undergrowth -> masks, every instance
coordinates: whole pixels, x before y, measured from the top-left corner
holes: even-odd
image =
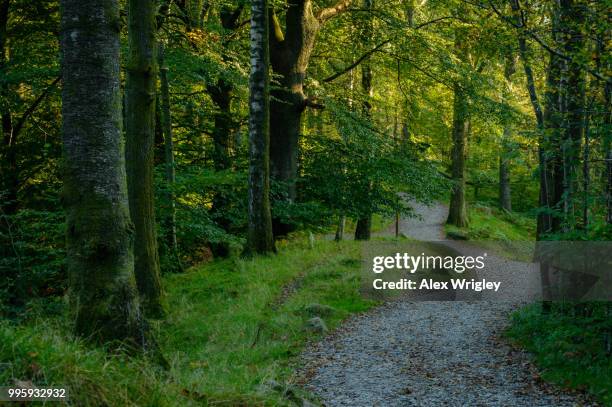
[[[307,240],[283,243],[279,255],[246,260],[233,258],[195,267],[182,274],[167,275],[165,284],[169,305],[168,317],[164,321],[152,324],[170,368],[164,371],[146,358],[112,354],[101,348],[93,348],[69,335],[68,322],[61,318],[31,321],[22,325],[0,323],[0,385],[9,385],[19,381],[39,385],[68,386],[72,404],[86,406],[108,406],[261,405],[293,405],[301,398],[309,398],[294,385],[297,355],[308,341],[320,335],[306,328],[306,321],[313,315],[304,311],[313,303],[328,311],[321,317],[330,329],[352,313],[364,311],[375,303],[361,298],[359,290],[360,245],[352,241],[337,243],[329,241],[315,241],[312,247]]]
[[[505,334],[515,343],[532,353],[543,379],[566,388],[587,391],[592,394],[607,406],[612,406],[612,357],[606,349],[605,338],[612,328],[612,322],[604,303],[585,304],[578,312],[568,305],[562,310],[557,306],[549,313],[542,313],[541,304],[533,304],[521,309],[513,315],[511,325]]]

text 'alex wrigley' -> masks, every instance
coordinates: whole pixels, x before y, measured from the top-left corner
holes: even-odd
[[[472,279],[452,279],[449,281],[435,281],[432,279],[422,279],[419,284],[417,281],[406,279],[401,279],[398,281],[394,281],[388,282],[381,279],[375,279],[373,282],[374,289],[381,290],[389,289],[390,290],[446,290],[450,289],[455,290],[469,290],[477,292],[488,290],[493,290],[497,292],[501,286],[501,282],[488,281],[485,279],[480,280]]]

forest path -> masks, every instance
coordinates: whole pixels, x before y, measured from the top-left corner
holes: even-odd
[[[509,314],[517,304],[486,301],[460,302],[419,302],[396,300],[351,318],[335,331],[306,351],[303,356],[305,387],[319,396],[325,406],[563,406],[589,405],[579,396],[566,393],[542,382],[525,354],[508,346],[499,336],[507,325]],[[442,240],[447,208],[443,205],[424,206],[416,204],[415,208],[421,218],[401,219],[400,232],[420,240]],[[491,256],[488,261],[500,261]]]

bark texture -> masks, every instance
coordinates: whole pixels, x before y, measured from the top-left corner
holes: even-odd
[[[126,161],[130,212],[135,228],[135,243],[134,247],[135,265],[135,274],[143,308],[147,316],[160,317],[164,314],[163,293],[161,283],[155,219],[153,174],[154,168],[155,114],[156,90],[158,70],[156,33],[157,0],[128,0],[128,32],[129,52],[127,64],[126,89]]]
[[[249,120],[249,175],[248,198],[248,232],[246,254],[258,253],[263,254],[275,251],[273,235],[269,196],[269,173],[270,117],[269,41],[268,8],[267,0],[253,0],[251,4],[251,29],[250,33],[251,51],[250,95],[249,102],[250,113]]]
[[[64,85],[62,95],[64,166],[64,199],[67,215],[67,267],[70,277],[71,292],[75,315],[75,330],[78,335],[97,341],[128,340],[136,346],[144,346],[144,331],[134,272],[133,241],[133,228],[129,214],[124,148],[121,132],[122,117],[121,112],[119,42],[120,20],[117,0],[61,0],[61,31],[62,69]]]

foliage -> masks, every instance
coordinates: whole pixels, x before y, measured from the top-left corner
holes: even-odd
[[[512,325],[506,333],[508,337],[534,354],[536,363],[539,367],[543,378],[567,388],[585,390],[594,395],[606,406],[612,406],[612,359],[606,349],[604,338],[612,333],[612,323],[609,312],[610,304],[600,303],[592,304],[561,304],[554,307],[552,313],[543,313],[540,304],[530,305],[515,313],[512,318]]]
[[[32,299],[59,296],[63,295],[66,287],[66,278],[64,266],[64,216],[62,212],[37,211],[33,210],[23,210],[12,216],[0,215],[0,315],[15,317],[21,314]]]
[[[389,217],[397,212],[409,214],[411,209],[406,204],[404,193],[419,201],[429,202],[440,197],[448,187],[446,180],[437,170],[435,166],[420,158],[419,146],[393,139],[387,134],[381,133],[371,125],[368,119],[329,100],[326,105],[337,127],[337,134],[331,135],[313,133],[304,142],[302,150],[302,168],[303,174],[299,184],[304,198],[323,203],[335,215],[345,215],[356,219],[374,213]]]

